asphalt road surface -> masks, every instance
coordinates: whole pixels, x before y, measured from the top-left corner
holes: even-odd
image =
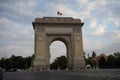
[[[87,70],[71,71],[49,71],[33,72],[7,72],[3,73],[3,80],[120,80],[120,69],[100,69],[96,70]]]

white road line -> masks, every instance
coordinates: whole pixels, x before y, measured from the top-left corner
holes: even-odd
[[[120,75],[115,75],[110,77],[108,78],[111,78],[120,77]]]

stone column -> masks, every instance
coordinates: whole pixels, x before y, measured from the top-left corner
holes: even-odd
[[[78,28],[74,28],[74,54],[73,67],[74,70],[77,70],[85,68],[85,61],[83,55],[83,50],[82,37],[82,28],[80,27]]]
[[[47,66],[47,61],[48,57],[47,59],[46,48],[46,35],[44,31],[44,27],[43,29],[40,25],[39,27],[35,27],[35,54],[34,58],[33,65],[34,70],[40,71],[38,70],[44,70],[48,69]],[[35,24],[35,26],[36,26],[36,25]]]

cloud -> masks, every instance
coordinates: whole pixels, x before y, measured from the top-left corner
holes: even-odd
[[[114,15],[113,14],[109,14],[107,19],[105,20],[107,21],[115,24],[117,28],[118,27],[120,26],[120,20],[118,16],[118,18],[114,17]]]
[[[46,12],[50,14],[47,15],[54,14],[51,16],[57,16],[56,11],[59,11],[63,13],[63,15],[61,16],[66,17],[70,17],[79,18],[83,20],[84,20],[89,17],[90,17],[90,12],[88,11],[82,10],[79,5],[80,4],[78,4],[71,6],[73,7],[69,6],[69,3],[63,4],[65,3],[56,3],[52,2],[54,3],[50,3],[46,6],[51,8]],[[76,11],[74,8],[74,7],[77,9]],[[71,5],[73,4],[71,3],[70,3]],[[56,8],[55,6],[56,4]]]
[[[112,54],[116,52],[120,52],[120,43],[118,42],[119,43],[114,43],[106,45],[107,46],[101,47],[102,48],[95,50],[97,51],[97,55],[98,54],[104,53],[108,55],[111,54]]]
[[[33,31],[32,33],[29,29],[25,28],[27,26],[20,25],[15,22],[12,21],[5,18],[6,17],[1,17],[0,20],[0,27],[1,25],[0,30],[0,38],[1,36],[0,41],[0,51],[1,55],[0,56],[3,57],[6,55],[7,55],[7,57],[11,56],[12,54],[19,55],[27,56],[33,54]],[[32,25],[31,28],[32,30]]]
[[[5,17],[0,18],[0,25],[1,27],[0,27],[0,30],[2,32],[0,35],[7,38],[11,38],[11,39],[17,39],[17,38],[20,39],[20,36],[22,37],[23,36],[24,37],[24,36],[27,36],[28,37],[28,36],[30,37],[33,36],[33,32],[32,33],[30,31],[28,31],[29,29],[28,30],[26,25],[20,25],[15,22],[11,21],[12,20],[6,19]],[[30,26],[32,31],[32,26]],[[18,36],[18,35],[20,35]],[[29,36],[30,35],[30,36]]]
[[[25,16],[23,15],[27,16],[31,16],[32,15],[31,12],[34,13],[32,12],[36,4],[36,1],[32,0],[28,1],[24,0],[16,1],[12,1],[14,0],[8,1],[9,0],[5,1],[2,1],[0,4],[1,5],[0,8],[2,11],[3,12],[8,12],[9,14],[13,13],[14,15],[18,15]]]
[[[116,40],[120,42],[120,31],[116,30],[113,31],[113,36]]]
[[[98,41],[93,38],[89,38],[85,37],[84,39],[83,37],[83,43],[84,51],[89,51],[87,50],[91,51],[99,49],[104,46],[106,45],[104,44],[103,43],[103,42],[98,39]]]
[[[96,18],[94,18],[90,21],[89,28],[92,30],[91,35],[94,36],[100,36],[104,35],[105,31],[106,33],[106,27],[107,29],[108,25],[104,23],[97,23],[97,22]]]
[[[94,28],[97,27],[97,19],[96,18],[92,18],[89,25],[90,28]]]
[[[105,28],[103,27],[99,27],[91,34],[98,36],[102,35],[103,33],[104,35]]]
[[[33,54],[34,50],[33,52],[33,45],[31,43],[33,42],[28,41],[26,45],[26,40],[25,42],[21,41],[20,43],[12,41],[14,42],[10,44],[6,44],[6,46],[0,46],[0,53],[1,51],[0,57],[6,57],[4,56],[9,57],[14,54],[14,55],[18,56],[21,55],[25,57],[25,56],[29,56]],[[30,46],[30,44],[31,44],[31,45]]]
[[[106,5],[107,8],[110,13],[116,18],[118,17],[120,19],[119,13],[120,11],[120,5],[119,7],[120,1],[118,0],[113,0],[111,1],[107,0],[108,3]]]
[[[26,24],[30,24],[31,21],[33,21],[34,17],[38,16],[42,16],[46,13],[43,13],[39,11],[36,10],[37,5],[38,3],[37,2],[39,1],[32,0],[26,1],[28,0],[21,0],[17,1],[9,0],[11,1],[7,0],[5,1],[0,1],[0,12],[1,10],[0,16],[8,18],[12,20],[13,21],[18,22],[16,23]]]
[[[120,9],[120,1],[116,0],[70,0],[62,0],[58,1],[54,0],[53,1],[45,0],[15,0],[17,1],[11,0],[0,0],[0,53],[10,54],[15,53],[13,54],[25,55],[23,54],[27,55],[31,53],[33,53],[34,35],[34,31],[32,27],[32,21],[33,21],[35,17],[51,16],[55,17],[58,16],[56,12],[59,10],[63,13],[62,17],[69,17],[80,18],[85,24],[83,27],[83,35],[84,49],[90,52],[90,51],[95,50],[101,49],[101,52],[105,50],[100,48],[107,46],[105,47],[109,47],[110,44],[114,44],[114,47],[116,44],[114,43],[119,43],[120,39],[119,30],[120,30],[119,25],[120,27],[120,15],[119,17]],[[120,48],[112,47],[117,49],[114,50],[116,50]],[[60,48],[62,47],[58,45]]]

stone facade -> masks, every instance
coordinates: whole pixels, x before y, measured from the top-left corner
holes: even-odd
[[[36,18],[34,22],[33,21],[33,26],[35,33],[35,40],[34,47],[35,45],[34,52],[35,54],[33,62],[32,61],[32,66],[33,70],[48,70],[50,65],[50,44],[54,41],[58,40],[64,42],[67,48],[67,61],[68,69],[71,70],[75,70],[84,69],[85,67],[85,61],[83,56],[83,52],[82,35],[82,27],[84,23],[82,23],[80,19],[75,19],[71,17],[45,17],[41,18]]]

